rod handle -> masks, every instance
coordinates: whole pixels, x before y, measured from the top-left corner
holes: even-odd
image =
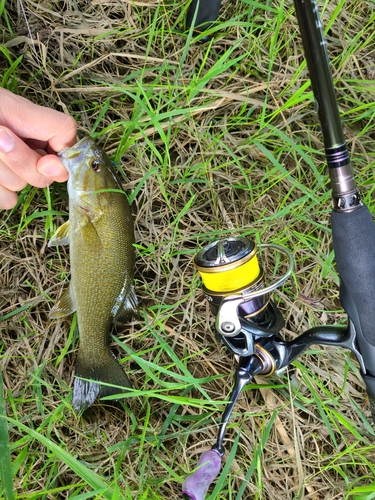
[[[348,213],[337,212],[333,211],[331,215],[333,244],[337,266],[340,277],[340,300],[342,305],[355,327],[358,347],[363,358],[366,371],[365,375],[375,376],[375,226],[373,218],[365,204],[360,208]]]

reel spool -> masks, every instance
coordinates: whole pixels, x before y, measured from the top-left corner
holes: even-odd
[[[216,241],[204,247],[194,258],[194,266],[199,272],[203,282],[202,290],[209,303],[212,312],[216,316],[224,298],[233,295],[243,295],[262,290],[265,286],[264,274],[257,257],[258,247],[254,242],[244,237],[233,237]],[[244,317],[251,317],[260,313],[269,303],[269,294],[259,294],[239,307],[239,314]]]

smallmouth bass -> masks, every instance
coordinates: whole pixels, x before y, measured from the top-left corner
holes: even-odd
[[[50,318],[62,318],[76,311],[79,334],[79,347],[73,387],[72,406],[77,411],[83,410],[92,404],[97,397],[122,393],[120,389],[99,384],[103,382],[123,387],[131,387],[130,381],[110,351],[110,332],[113,321],[127,319],[137,312],[137,299],[134,289],[134,267],[135,261],[133,220],[125,193],[117,191],[122,189],[109,159],[90,137],[85,137],[72,147],[64,149],[58,155],[69,173],[68,185],[69,203],[69,220],[60,227],[49,242],[49,246],[69,244],[70,252],[71,282],[68,289],[50,312]],[[91,379],[90,383],[81,379]]]

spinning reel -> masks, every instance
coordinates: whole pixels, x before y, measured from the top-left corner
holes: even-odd
[[[284,326],[283,316],[271,298],[271,293],[283,284],[293,272],[294,262],[292,253],[282,246],[271,244],[263,244],[258,246],[252,241],[244,237],[233,237],[216,241],[204,247],[194,258],[194,265],[199,272],[203,282],[202,289],[212,312],[216,317],[216,333],[226,346],[234,355],[238,363],[233,389],[222,417],[216,442],[211,450],[203,453],[198,463],[199,469],[183,482],[183,495],[184,499],[203,500],[210,485],[220,471],[222,458],[224,454],[223,442],[226,428],[235,405],[243,388],[258,374],[269,376],[286,367],[304,351],[313,344],[333,345],[350,349],[356,355],[363,370],[364,366],[363,359],[356,346],[356,331],[350,321],[348,327],[325,326],[312,328],[291,341],[284,341],[279,332]],[[287,270],[269,286],[260,259],[260,252],[271,250],[285,256],[287,260]]]

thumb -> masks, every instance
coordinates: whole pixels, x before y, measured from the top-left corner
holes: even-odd
[[[38,160],[37,164],[37,168],[38,172],[50,179],[59,182],[65,182],[68,178],[68,173],[58,156],[52,154],[48,154],[43,156]]]

